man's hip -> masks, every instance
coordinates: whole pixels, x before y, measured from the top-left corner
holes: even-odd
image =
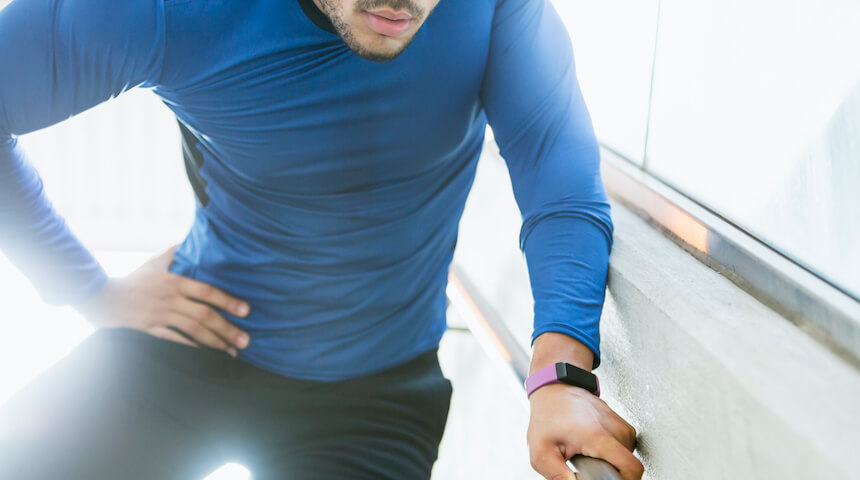
[[[137,479],[198,479],[227,462],[238,462],[250,468],[255,479],[428,479],[446,423],[451,393],[451,383],[442,375],[434,349],[384,372],[337,382],[323,382],[293,379],[251,366],[220,351],[178,344],[131,329],[106,329],[97,331],[69,355],[0,408],[0,478]]]

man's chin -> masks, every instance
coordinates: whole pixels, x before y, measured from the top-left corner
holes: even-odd
[[[354,35],[352,31],[341,33],[341,37],[350,49],[362,59],[378,62],[385,62],[393,60],[400,56],[408,47],[416,35],[414,33],[407,38],[398,38],[396,39],[369,32],[362,32],[358,35]]]
[[[405,51],[405,46],[397,51],[392,52],[388,51],[376,51],[357,49],[353,48],[353,50],[360,58],[371,61],[378,62],[386,62],[394,60],[398,57]]]
[[[394,60],[404,52],[411,42],[411,37],[409,40],[401,44],[386,45],[382,47],[368,47],[360,44],[352,45],[347,45],[361,58],[376,62],[386,62]]]

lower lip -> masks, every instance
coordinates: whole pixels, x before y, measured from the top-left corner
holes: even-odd
[[[411,19],[397,20],[391,20],[368,12],[364,12],[367,23],[372,30],[381,35],[392,37],[398,37],[404,34],[411,27]]]

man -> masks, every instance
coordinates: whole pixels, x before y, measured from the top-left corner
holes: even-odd
[[[0,478],[198,478],[227,460],[240,460],[259,478],[429,478],[447,415],[451,386],[438,369],[435,350],[445,327],[445,286],[460,218],[489,121],[508,165],[523,220],[520,243],[528,262],[535,305],[533,373],[563,361],[587,371],[598,365],[598,330],[611,237],[609,209],[600,179],[597,146],[575,76],[569,37],[548,0],[16,0],[0,12],[0,224],[3,249],[49,301],[77,306],[100,330],[3,408]],[[180,120],[188,171],[199,202],[194,224],[185,242],[124,279],[109,279],[51,207],[14,137],[55,123],[135,87],[152,88]],[[629,480],[641,477],[642,466],[631,453],[636,432],[594,395],[574,385],[546,384],[532,393],[528,441],[533,468],[550,480],[573,478],[564,461],[578,453],[607,459]]]

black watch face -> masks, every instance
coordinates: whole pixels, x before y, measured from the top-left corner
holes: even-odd
[[[589,392],[594,393],[598,391],[598,385],[596,376],[589,372],[573,365],[564,362],[556,363],[556,372],[558,380],[566,384],[586,389]]]

